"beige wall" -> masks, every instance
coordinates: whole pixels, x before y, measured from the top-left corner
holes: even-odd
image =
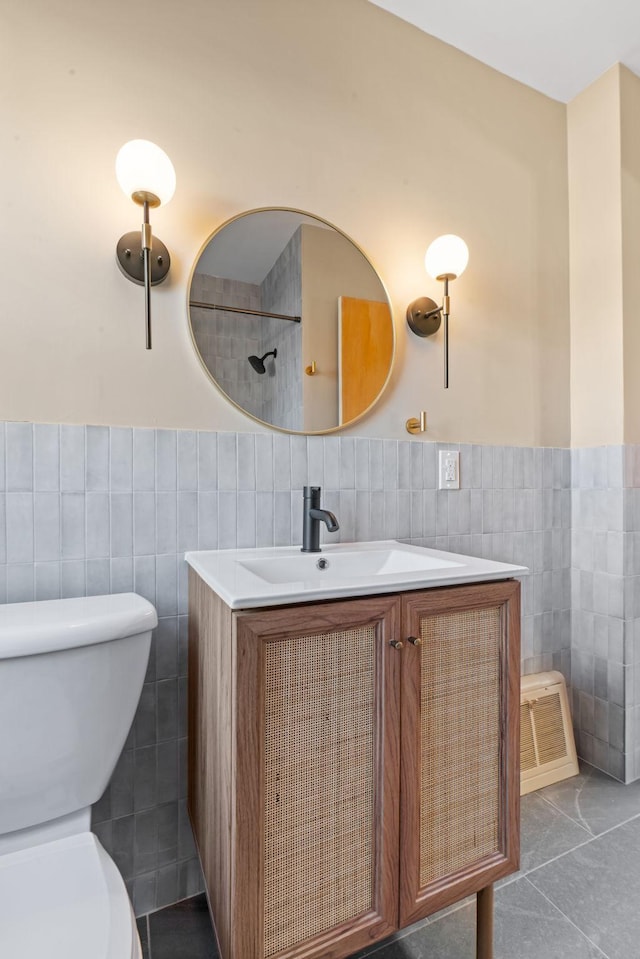
[[[570,235],[571,369],[571,436],[573,446],[588,446],[623,442],[624,424],[623,369],[622,236],[621,213],[620,68],[616,65],[567,105]]]
[[[570,229],[571,419],[571,440],[574,447],[640,442],[640,269],[640,136],[637,119],[640,112],[640,79],[620,65],[615,65],[568,105],[568,150]]]
[[[196,0],[98,4],[75,0],[0,2],[0,62],[3,90],[0,154],[3,158],[0,419],[254,430],[256,425],[224,402],[200,368],[188,335],[185,302],[189,269],[203,241],[222,220],[245,209],[273,204],[305,208],[335,223],[362,246],[383,276],[394,306],[398,337],[397,365],[389,391],[373,413],[350,430],[361,435],[403,436],[405,419],[428,409],[431,439],[562,446],[569,443],[567,178],[565,108],[409,26],[363,0]],[[144,351],[142,290],[121,278],[113,253],[119,234],[137,227],[140,215],[118,188],[112,167],[120,144],[133,137],[152,138],[171,155],[179,182],[173,202],[153,215],[154,228],[172,252],[171,281],[153,292],[154,350]],[[442,390],[442,340],[419,340],[406,332],[405,305],[420,294],[438,298],[442,291],[424,273],[423,256],[429,241],[442,232],[459,232],[470,246],[470,266],[452,288],[450,390]]]
[[[640,122],[640,79],[625,68],[621,68],[621,168],[623,252],[622,267],[623,274],[624,350],[624,439],[626,443],[640,443]]]

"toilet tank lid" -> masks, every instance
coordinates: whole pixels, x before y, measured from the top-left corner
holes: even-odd
[[[19,657],[96,644],[127,637],[152,630],[157,624],[157,614],[153,605],[135,592],[109,595],[0,605],[0,659]]]

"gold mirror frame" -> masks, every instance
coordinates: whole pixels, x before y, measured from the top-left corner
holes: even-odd
[[[350,427],[368,415],[384,394],[389,384],[394,366],[396,350],[396,333],[391,302],[386,286],[370,259],[364,251],[349,235],[329,221],[319,216],[297,208],[287,207],[261,207],[239,213],[226,220],[209,235],[202,244],[195,259],[190,272],[187,290],[187,311],[190,334],[194,349],[204,371],[211,382],[222,396],[233,406],[256,423],[277,431],[294,435],[325,435],[341,431]],[[192,288],[198,265],[205,251],[216,237],[232,224],[254,214],[280,212],[295,214],[316,221],[345,239],[359,253],[374,275],[384,295],[389,312],[391,343],[388,371],[378,393],[365,409],[347,421],[328,428],[313,430],[304,430],[290,429],[262,419],[246,409],[225,391],[213,374],[203,356],[197,340],[191,312],[192,304]],[[316,375],[316,364],[312,358],[309,363],[303,362],[301,372],[311,376]]]

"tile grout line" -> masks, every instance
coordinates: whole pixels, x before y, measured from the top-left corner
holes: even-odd
[[[581,936],[598,951],[602,959],[611,959],[597,944],[569,917],[541,890],[536,886],[525,876],[525,879],[533,889],[537,891],[562,917],[566,919],[572,927],[578,931]]]
[[[564,857],[586,846],[635,820],[640,818],[640,813],[630,817],[622,822],[611,827],[596,835],[591,835],[590,838],[566,851],[529,870],[527,873],[521,874],[526,877],[550,864],[555,862]]]
[[[147,947],[148,955],[147,959],[152,959],[151,931],[150,926],[150,920],[148,912],[145,918],[147,933]]]

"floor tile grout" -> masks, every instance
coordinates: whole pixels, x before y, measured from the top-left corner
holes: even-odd
[[[589,839],[582,842],[539,865],[534,867],[526,872],[521,873],[523,876],[527,877],[533,873],[551,864],[609,834],[635,820],[640,818],[640,812],[619,823],[597,834],[591,834]]]
[[[596,949],[604,959],[610,959],[610,957],[588,936],[586,934],[570,917],[565,914],[553,900],[533,883],[525,875],[525,879],[533,889],[537,891],[550,905],[580,933],[580,935]]]

